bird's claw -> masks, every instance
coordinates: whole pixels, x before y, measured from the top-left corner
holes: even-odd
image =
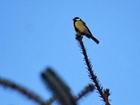
[[[83,36],[79,33],[76,34],[76,39],[78,40],[82,40]]]

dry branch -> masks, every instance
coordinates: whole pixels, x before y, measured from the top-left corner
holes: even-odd
[[[46,104],[39,96],[34,93],[19,85],[15,83],[5,79],[0,78],[0,85],[4,86],[5,87],[13,89],[19,92],[30,99],[31,99],[37,103],[41,105],[46,105]]]

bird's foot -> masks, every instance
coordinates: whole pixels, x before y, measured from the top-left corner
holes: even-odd
[[[82,40],[83,36],[79,33],[76,34],[76,39],[78,40]]]

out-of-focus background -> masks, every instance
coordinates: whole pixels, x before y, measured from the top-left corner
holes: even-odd
[[[88,73],[85,67],[82,54],[75,38],[75,33],[72,19],[76,16],[81,17],[87,24],[93,34],[100,42],[99,46],[91,40],[84,37],[83,41],[87,49],[88,54],[93,66],[94,71],[98,77],[101,83],[104,88],[109,88],[111,92],[110,101],[111,105],[116,105],[120,104],[125,105],[136,105],[140,104],[139,99],[140,96],[139,91],[140,84],[139,80],[140,72],[140,6],[140,0],[98,0],[74,1],[76,0],[67,1],[61,0],[63,1],[31,0],[1,0],[0,3],[0,77],[6,78],[27,88],[40,95],[42,98],[47,100],[51,95],[51,91],[47,90],[42,80],[40,75],[46,67],[53,67],[56,71],[71,88],[72,93],[76,95],[88,84],[93,82],[88,78]],[[0,86],[0,101],[1,105],[33,105],[36,104],[17,92],[4,88]],[[79,105],[89,105],[94,104],[99,105],[103,104],[97,92],[93,92],[78,102]]]

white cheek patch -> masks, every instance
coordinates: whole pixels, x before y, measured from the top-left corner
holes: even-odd
[[[79,18],[77,19],[75,20],[82,20]]]

